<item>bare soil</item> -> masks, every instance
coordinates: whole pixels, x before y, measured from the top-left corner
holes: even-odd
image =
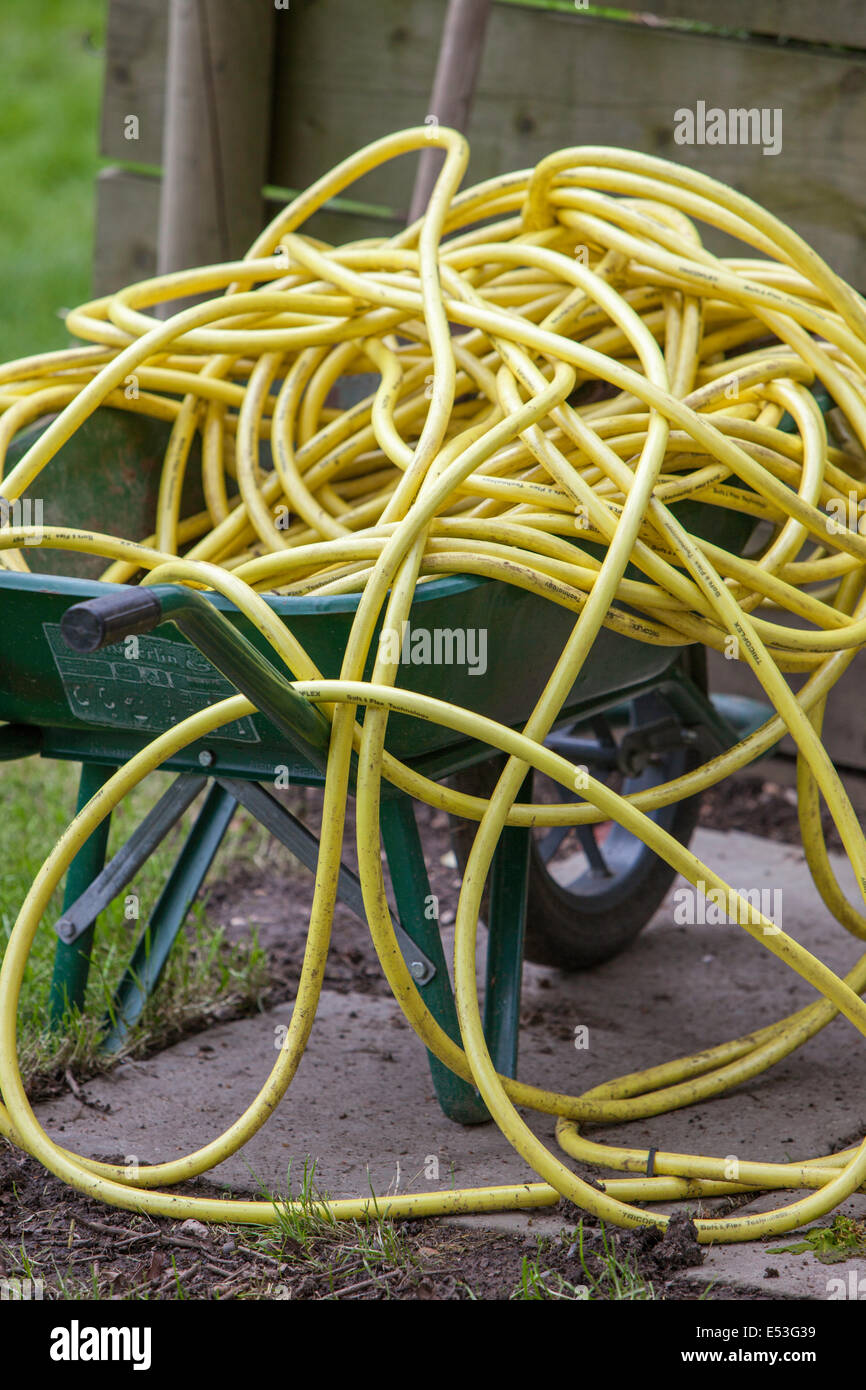
[[[207,910],[212,919],[224,927],[229,940],[241,939],[253,925],[269,956],[271,985],[264,1002],[269,1006],[293,997],[299,975],[313,895],[313,877],[282,847],[272,841],[263,864],[236,860],[225,878],[205,889]],[[704,793],[701,804],[700,825],[717,830],[739,830],[779,842],[801,843],[795,791],[765,780],[728,780]],[[359,992],[387,997],[391,992],[379,965],[366,925],[345,907],[338,905],[324,987],[339,992]],[[439,898],[439,920],[446,926],[454,921],[461,882],[453,856],[448,816],[420,804],[416,808],[430,882],[430,891]],[[288,804],[311,829],[317,830],[321,807],[321,793],[315,788],[297,788],[287,794]],[[356,870],[354,811],[351,802],[347,812],[344,861]],[[826,811],[824,825],[828,849],[842,849],[840,839]]]
[[[255,1229],[162,1220],[96,1205],[49,1174],[36,1161],[4,1144],[0,1152],[0,1277],[42,1278],[44,1300],[76,1298],[175,1300],[291,1299],[428,1300],[506,1300],[525,1283],[524,1261],[538,1266],[549,1286],[557,1287],[557,1276],[572,1286],[593,1287],[588,1281],[603,1278],[606,1247],[645,1284],[651,1284],[656,1299],[772,1299],[768,1288],[749,1290],[682,1278],[683,1270],[699,1266],[705,1259],[688,1218],[676,1217],[664,1235],[654,1230],[603,1233],[593,1218],[583,1217],[583,1264],[575,1232],[567,1227],[563,1239],[541,1242],[530,1236],[423,1220],[395,1223],[401,1244],[400,1258],[362,1262],[329,1236],[314,1239],[306,1249],[290,1238],[273,1237],[267,1254]],[[185,1185],[191,1195],[228,1195],[202,1179]],[[582,1215],[563,1201],[562,1212],[565,1222]],[[604,1287],[592,1295],[605,1298]]]
[[[703,793],[700,812],[700,825],[717,830],[739,830],[777,842],[801,844],[796,789],[760,779],[729,779]],[[842,842],[826,807],[822,807],[822,825],[828,850],[840,852],[844,849]]]
[[[235,859],[227,876],[204,889],[207,915],[223,927],[229,940],[243,939],[253,926],[270,959],[272,984],[264,1002],[269,1005],[292,997],[299,977],[313,897],[313,877],[284,847],[271,840],[257,863]],[[339,903],[335,913],[331,947],[323,988],[341,993],[354,992],[390,997],[390,989],[379,964],[367,926],[348,909]],[[448,816],[424,806],[416,806],[431,890],[439,899],[439,919],[445,926],[454,920],[461,883],[451,851]],[[314,788],[293,788],[283,795],[287,805],[316,834],[321,816],[321,792]],[[343,862],[356,871],[354,804],[351,800],[347,809]],[[385,865],[386,883],[390,885]]]

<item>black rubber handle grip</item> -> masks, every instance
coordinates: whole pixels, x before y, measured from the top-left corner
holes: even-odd
[[[61,634],[67,646],[76,652],[89,653],[117,642],[130,635],[151,631],[162,619],[162,608],[158,596],[146,588],[130,587],[128,591],[109,595],[74,605],[66,610],[61,620]]]

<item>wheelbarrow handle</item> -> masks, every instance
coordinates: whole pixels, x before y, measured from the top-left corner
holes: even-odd
[[[316,706],[292,688],[290,673],[251,643],[243,633],[201,593],[182,586],[155,585],[151,588],[131,587],[73,605],[62,615],[61,637],[72,650],[89,654],[132,635],[148,632],[164,621],[172,621],[183,636],[195,647],[289,740],[298,753],[320,770],[326,768],[330,735],[330,723]]]
[[[136,635],[150,631],[161,622],[163,615],[160,600],[154,592],[145,588],[135,587],[126,592],[115,593],[74,605],[66,610],[61,619],[61,634],[66,645],[76,652],[90,653],[117,642],[130,635]]]

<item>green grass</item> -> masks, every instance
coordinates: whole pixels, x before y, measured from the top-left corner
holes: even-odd
[[[315,1180],[315,1161],[306,1160],[293,1207],[261,1186],[261,1196],[273,1203],[277,1224],[267,1228],[236,1228],[236,1239],[251,1250],[311,1274],[328,1277],[332,1298],[351,1291],[360,1281],[379,1286],[388,1298],[387,1278],[396,1273],[420,1273],[424,1268],[401,1223],[373,1214],[366,1220],[339,1221],[322,1206],[329,1194],[318,1189]],[[538,1236],[536,1255],[523,1257],[519,1284],[506,1295],[511,1301],[654,1301],[659,1298],[652,1283],[642,1278],[630,1256],[620,1256],[602,1225],[602,1253],[591,1260],[584,1249],[583,1222],[574,1231],[563,1230],[557,1238]],[[550,1266],[565,1250],[572,1259],[578,1280],[572,1282]],[[478,1296],[462,1279],[459,1284],[473,1300]],[[286,1192],[292,1193],[291,1171],[289,1167]],[[271,1296],[280,1297],[272,1288]]]
[[[406,1235],[405,1227],[386,1218],[374,1215],[358,1220],[338,1220],[322,1205],[330,1200],[330,1194],[317,1186],[315,1175],[316,1161],[308,1157],[304,1162],[299,1189],[292,1198],[291,1164],[288,1168],[285,1193],[277,1196],[260,1184],[261,1196],[273,1204],[277,1223],[267,1228],[235,1227],[236,1238],[244,1247],[279,1263],[289,1262],[295,1272],[300,1268],[307,1275],[327,1278],[330,1292],[321,1296],[334,1299],[373,1285],[389,1297],[388,1279],[393,1275],[420,1270],[420,1261]],[[287,1287],[278,1283],[269,1289],[269,1297],[287,1296]]]
[[[199,799],[99,920],[84,1012],[69,1018],[61,1033],[46,1032],[47,1006],[56,939],[53,926],[62,908],[62,887],[55,890],[38,930],[23,984],[19,1012],[19,1053],[26,1082],[76,1064],[90,1070],[106,1064],[96,1057],[100,1023],[148,913],[152,909],[179,848],[201,803]],[[165,975],[130,1039],[130,1050],[138,1052],[164,1043],[208,1021],[217,1009],[255,1007],[267,981],[267,959],[253,937],[247,944],[227,944],[220,928],[210,923],[198,902],[172,953]],[[43,861],[76,812],[77,765],[31,758],[0,765],[0,792],[4,814],[0,819],[0,957],[4,951],[19,910]],[[168,774],[155,774],[127,797],[113,815],[108,854],[116,852],[168,784]],[[252,829],[241,814],[234,821],[211,870],[211,883],[238,853],[247,855]],[[126,916],[125,897],[138,896],[139,919]]]
[[[0,350],[0,361],[64,345],[70,340],[57,311],[81,302],[90,296],[95,177],[98,166],[98,131],[104,56],[106,0],[5,0],[0,8]]]
[[[510,1299],[516,1301],[653,1301],[658,1298],[652,1283],[644,1280],[629,1257],[620,1257],[602,1224],[603,1253],[590,1265],[584,1250],[584,1230],[582,1221],[573,1233],[563,1231],[556,1242],[548,1237],[537,1237],[537,1253],[535,1257],[523,1257],[520,1282],[510,1295]],[[575,1254],[581,1271],[580,1282],[567,1281],[560,1272],[549,1267],[550,1257],[557,1243]]]

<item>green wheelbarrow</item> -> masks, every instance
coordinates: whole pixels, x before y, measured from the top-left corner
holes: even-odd
[[[239,690],[257,710],[191,744],[162,765],[176,778],[123,847],[106,863],[107,819],[83,846],[67,871],[50,1004],[55,1024],[82,1006],[97,919],[198,797],[201,806],[117,989],[103,1041],[107,1051],[118,1050],[154,988],[238,804],[310,868],[316,867],[318,839],[272,792],[277,776],[291,784],[322,784],[328,729],[321,713],[291,688],[284,668],[256,629],[225,599],[175,586],[116,586],[93,579],[93,560],[32,547],[30,574],[0,572],[0,609],[5,637],[0,666],[0,760],[36,755],[81,763],[80,809],[115,770],[166,728]],[[618,824],[550,830],[506,828],[493,861],[485,909],[488,928],[484,1025],[491,1056],[501,1074],[516,1075],[522,959],[569,969],[587,968],[623,950],[656,911],[675,872]],[[651,646],[603,629],[551,735],[549,744],[627,794],[668,780],[731,745],[764,721],[769,711],[760,703],[709,698],[703,648]],[[450,576],[420,585],[411,610],[411,627],[450,635],[449,660],[401,666],[399,683],[519,728],[529,716],[574,624],[574,614],[537,596],[495,581]],[[54,493],[43,501],[43,523],[144,535],[153,509],[165,436],[163,425],[104,408],[70,439],[49,471]],[[393,886],[400,947],[429,1009],[455,1042],[460,1033],[438,926],[428,915],[429,881],[412,800],[385,783],[381,809],[382,836]],[[396,714],[388,722],[386,749],[417,772],[484,796],[491,789],[500,764],[487,747],[447,729]],[[267,597],[326,677],[338,677],[357,597]],[[747,516],[686,502],[674,509],[688,527],[732,549],[742,549],[756,523]],[[476,1090],[429,1056],[442,1110],[462,1124],[483,1121],[488,1114]],[[686,844],[697,821],[698,797],[656,810],[653,818]],[[363,919],[361,884],[343,865],[338,898]],[[453,842],[458,861],[465,860],[474,828],[454,821]],[[485,634],[483,662],[480,642],[460,661],[454,633]],[[544,800],[538,776],[526,778],[522,798]]]

